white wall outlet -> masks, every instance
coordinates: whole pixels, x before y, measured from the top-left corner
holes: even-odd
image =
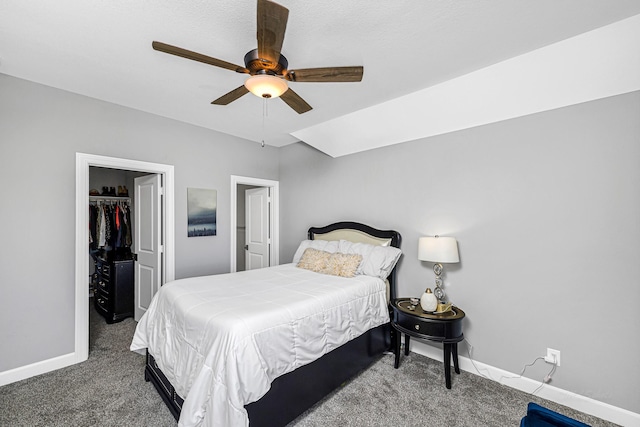
[[[551,349],[552,348],[547,348],[547,353],[545,357],[545,362],[549,363],[554,364],[557,366],[560,366],[561,354],[559,350]]]

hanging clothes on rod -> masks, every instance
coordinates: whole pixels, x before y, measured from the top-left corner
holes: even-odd
[[[94,250],[101,249],[108,250],[124,248],[129,248],[132,243],[130,200],[101,200],[93,196],[89,206],[89,235],[90,249]]]

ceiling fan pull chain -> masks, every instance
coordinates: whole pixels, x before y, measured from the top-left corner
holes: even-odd
[[[268,113],[267,106],[267,98],[263,98],[263,106],[262,125],[262,134],[261,147],[264,148],[265,144],[264,140],[265,128],[265,117],[266,117]]]

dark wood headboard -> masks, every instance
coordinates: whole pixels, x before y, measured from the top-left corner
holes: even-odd
[[[322,227],[311,227],[308,231],[308,238],[311,240],[321,239],[326,240],[338,240],[342,239],[354,242],[391,246],[399,248],[401,243],[401,236],[397,231],[391,230],[380,230],[364,224],[355,222],[343,221],[345,222],[339,222]],[[389,297],[393,299],[397,298],[396,270],[397,264],[388,276],[389,288]]]

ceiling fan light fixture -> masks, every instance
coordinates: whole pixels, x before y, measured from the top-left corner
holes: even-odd
[[[286,91],[289,89],[286,81],[273,75],[261,74],[249,77],[245,82],[245,87],[253,94],[262,98],[276,98],[282,95]]]

